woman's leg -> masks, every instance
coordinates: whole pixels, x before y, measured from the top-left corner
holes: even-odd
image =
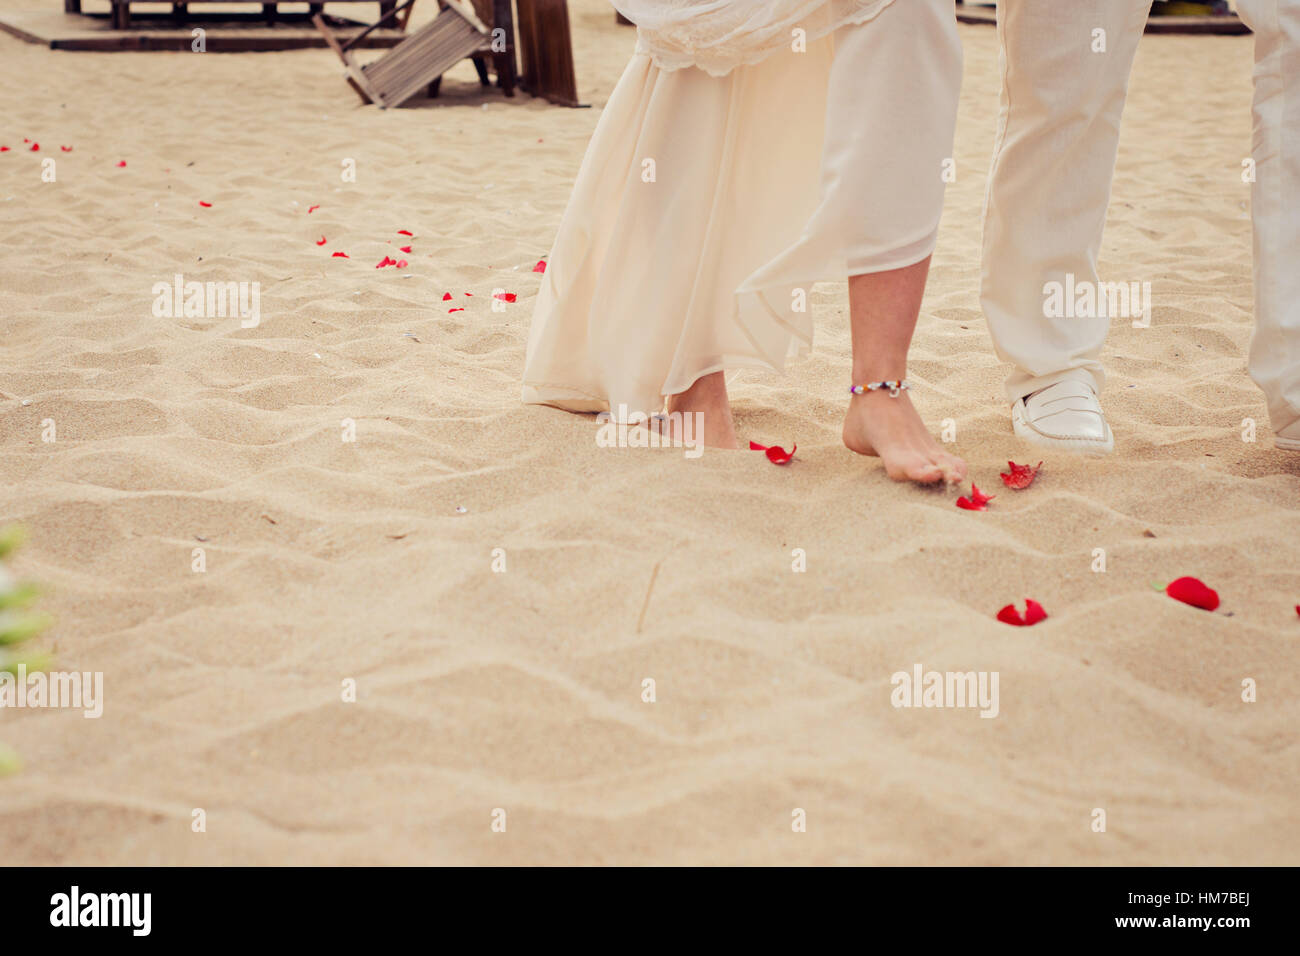
[[[870,22],[838,32],[828,106],[824,180],[843,217],[835,228],[842,233],[848,275],[853,356],[853,385],[907,378],[907,355],[918,316],[942,210],[946,173],[950,170],[963,56],[950,0],[899,0]],[[925,428],[905,389],[895,395],[879,390],[851,397],[843,432],[844,443],[853,451],[881,457],[891,479],[924,482],[964,480],[966,463],[943,450]]]
[[[918,263],[900,269],[854,276],[849,281],[854,384],[906,379],[908,352],[930,264],[929,257]],[[962,481],[966,478],[966,462],[945,452],[928,431],[904,389],[893,398],[888,391],[880,390],[852,396],[843,429],[844,444],[857,453],[882,457],[889,478],[927,483],[941,480]]]

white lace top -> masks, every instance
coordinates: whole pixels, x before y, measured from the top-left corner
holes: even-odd
[[[779,50],[790,50],[801,37],[809,41],[822,37],[843,25],[868,21],[895,0],[610,0],[616,9],[638,26],[638,51],[650,55],[661,69],[674,70],[693,65],[713,75],[724,75],[738,66],[757,62]]]

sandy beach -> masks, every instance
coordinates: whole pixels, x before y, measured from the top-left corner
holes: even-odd
[[[104,713],[0,709],[0,738],[23,755],[24,770],[0,781],[0,859],[12,864],[1300,864],[1300,616],[1300,456],[1274,450],[1262,398],[1244,371],[1252,320],[1249,191],[1240,174],[1251,147],[1250,37],[1146,36],[1137,58],[1100,267],[1102,276],[1150,280],[1155,304],[1150,329],[1114,322],[1106,353],[1115,454],[1100,460],[1044,455],[1014,438],[978,296],[980,215],[998,105],[995,30],[964,25],[965,71],[953,182],[909,371],[926,422],[949,420],[977,485],[998,498],[981,514],[954,508],[958,491],[899,486],[839,442],[850,356],[845,288],[818,286],[816,348],[784,374],[740,371],[731,386],[741,438],[799,449],[787,467],[750,452],[601,449],[593,419],[518,402],[538,261],[547,255],[588,139],[636,40],[603,0],[569,0],[582,110],[481,90],[468,62],[446,77],[441,98],[390,111],[360,106],[328,49],[241,55],[59,53],[0,34],[0,365],[0,522],[25,524],[29,538],[12,571],[45,585],[57,669],[104,673]],[[891,674],[923,668],[1000,674],[1000,713],[891,707]],[[260,283],[260,321],[155,313],[155,284],[188,280]],[[1224,601],[1213,614],[1178,603],[1153,588],[1185,574],[1204,579]],[[1032,629],[1007,627],[994,614],[1031,596],[1050,616]],[[1031,489],[1002,487],[1007,462],[1046,462]],[[41,182],[44,158],[57,161],[57,181]]]

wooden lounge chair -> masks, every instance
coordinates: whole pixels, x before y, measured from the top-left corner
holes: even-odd
[[[406,0],[374,24],[344,44],[340,44],[319,13],[311,18],[330,46],[344,63],[347,79],[362,100],[386,108],[397,107],[426,87],[433,87],[444,72],[463,59],[490,49],[489,30],[466,0],[440,0],[444,7],[435,19],[410,35],[374,62],[359,67],[352,59],[351,51],[367,34],[411,5],[416,0]],[[486,81],[486,68],[479,62],[480,78]]]

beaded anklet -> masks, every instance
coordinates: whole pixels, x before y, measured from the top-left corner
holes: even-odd
[[[894,381],[885,381],[851,386],[849,390],[853,395],[861,395],[878,390],[887,389],[891,398],[897,398],[901,391],[911,388],[907,380],[896,380]]]

